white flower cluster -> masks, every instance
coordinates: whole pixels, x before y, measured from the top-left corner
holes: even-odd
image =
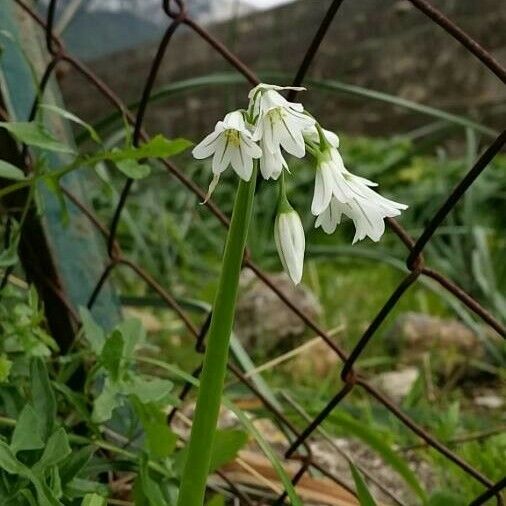
[[[209,189],[209,196],[218,183],[220,176],[230,164],[242,180],[249,181],[253,173],[254,160],[258,160],[262,178],[277,180],[281,177],[280,194],[274,231],[276,245],[285,270],[296,284],[300,282],[302,276],[305,246],[304,230],[299,216],[288,201],[283,182],[283,169],[289,172],[284,152],[302,159],[308,151],[316,160],[314,193],[311,208],[312,214],[316,216],[315,227],[320,227],[328,234],[333,233],[340,222],[343,214],[353,220],[356,230],[353,243],[368,236],[374,241],[378,241],[385,230],[384,218],[398,216],[407,206],[382,197],[371,188],[378,185],[348,171],[339,152],[339,139],[337,135],[321,127],[312,116],[305,111],[302,104],[287,101],[278,91],[290,89],[303,90],[299,87],[282,87],[265,84],[260,84],[250,91],[248,109],[231,112],[216,124],[215,130],[201,141],[193,150],[193,156],[199,160],[213,156],[212,165],[213,177]]]

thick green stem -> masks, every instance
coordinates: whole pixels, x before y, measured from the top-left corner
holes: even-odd
[[[214,301],[212,317],[207,340],[206,349],[186,462],[184,468],[177,506],[199,506],[203,505],[213,443],[219,412],[228,356],[229,341],[233,323],[239,279],[250,220],[252,212],[256,180],[256,167],[249,182],[241,180],[237,192],[230,226],[227,237],[218,289]]]

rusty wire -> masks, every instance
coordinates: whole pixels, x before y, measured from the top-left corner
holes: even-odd
[[[318,470],[337,483],[349,490],[339,477],[329,473],[312,457],[309,440],[313,432],[355,387],[359,387],[388,410],[427,445],[441,454],[483,485],[485,491],[471,503],[476,506],[495,496],[498,504],[504,504],[499,492],[506,487],[505,478],[495,483],[465,461],[412,420],[354,369],[354,364],[364,351],[376,332],[406,291],[421,276],[429,277],[462,302],[465,306],[502,336],[506,337],[506,327],[477,301],[454,282],[425,264],[422,253],[435,232],[463,195],[506,144],[506,131],[502,131],[450,194],[433,217],[418,239],[413,239],[395,219],[386,219],[390,229],[401,241],[408,250],[406,262],[409,272],[387,300],[349,354],[339,347],[317,323],[293,303],[246,254],[244,260],[244,267],[249,269],[264,283],[315,333],[321,337],[343,362],[341,375],[343,386],[316,417],[300,432],[255,386],[235,365],[229,363],[229,369],[263,404],[287,435],[288,448],[284,456],[302,463],[292,480],[295,485],[310,468]],[[152,88],[173,36],[181,25],[185,25],[205,41],[253,85],[259,82],[254,72],[222,43],[189,16],[183,0],[162,0],[162,7],[168,22],[147,76],[136,115],[132,114],[118,96],[84,64],[67,52],[62,42],[53,32],[57,0],[50,0],[45,21],[23,0],[14,0],[43,30],[50,59],[39,83],[38,97],[42,96],[49,80],[59,63],[65,62],[83,77],[121,113],[134,128],[133,142],[136,146],[149,139],[143,127],[144,119]],[[88,307],[92,306],[112,271],[119,266],[128,267],[173,310],[196,340],[196,350],[202,353],[210,316],[206,315],[202,327],[198,329],[170,293],[139,265],[127,258],[122,251],[117,239],[117,228],[132,185],[132,180],[126,179],[119,201],[115,208],[110,228],[105,227],[86,206],[64,187],[64,193],[101,233],[107,245],[109,261],[89,298]],[[461,44],[502,81],[506,83],[506,69],[464,31],[426,0],[408,0],[419,10]],[[293,80],[294,85],[301,85],[324,38],[344,0],[332,1],[305,54]],[[172,161],[163,160],[164,168],[203,201],[206,192],[185,175]],[[209,199],[205,205],[226,228],[229,223],[228,217]],[[75,320],[77,317],[64,293],[56,287],[51,287]],[[246,504],[252,504],[251,499],[232,483],[227,482],[231,492]],[[191,384],[185,384],[179,398],[184,399],[191,390]],[[35,98],[29,119],[33,118],[40,98]],[[284,492],[277,500],[276,504],[284,503]],[[297,91],[290,91],[289,98],[294,99]],[[172,421],[175,409],[168,416],[168,423]],[[192,372],[197,378],[201,367]],[[296,453],[302,445],[305,453]],[[392,493],[392,500],[398,501]]]

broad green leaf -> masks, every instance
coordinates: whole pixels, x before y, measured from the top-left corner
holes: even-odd
[[[248,441],[248,434],[243,431],[233,429],[217,430],[216,432],[213,444],[210,467],[210,473],[214,472],[224,465],[236,458],[237,455],[240,449],[244,447]]]
[[[0,468],[10,474],[23,474],[23,470],[25,466],[17,460],[13,452],[9,446],[4,442],[0,439]]]
[[[110,419],[115,408],[121,405],[123,401],[122,401],[118,384],[111,382],[109,378],[106,378],[103,390],[95,400],[94,403],[92,415],[92,420],[97,423],[101,423]]]
[[[63,428],[59,428],[49,438],[39,461],[32,468],[35,474],[42,472],[46,469],[59,463],[65,459],[72,451],[69,445],[68,436]]]
[[[107,502],[105,498],[94,493],[90,494],[86,494],[86,495],[83,499],[81,506],[106,506]]]
[[[74,150],[68,146],[58,141],[45,129],[43,125],[37,122],[0,122],[0,127],[5,129],[14,136],[17,140],[30,146],[41,148],[46,150],[67,153],[74,153]]]
[[[148,164],[144,163],[139,163],[138,161],[131,159],[124,160],[116,161],[116,165],[120,171],[128,177],[135,180],[144,178],[148,176],[151,172],[151,168]]]
[[[193,144],[189,141],[181,138],[170,140],[161,135],[157,135],[137,148],[132,146],[121,149],[117,148],[110,152],[104,154],[104,158],[116,162],[124,160],[138,160],[148,158],[166,158],[177,154],[183,151]]]
[[[160,403],[171,402],[171,404],[178,401],[171,394],[173,383],[168,380],[160,378],[156,378],[148,380],[135,375],[131,380],[122,384],[122,392],[127,395],[133,395],[138,397],[141,402],[146,403]]]
[[[17,180],[17,181],[26,179],[26,177],[22,170],[15,166],[3,160],[0,160],[0,178],[3,178],[13,180]]]
[[[384,460],[388,464],[403,477],[406,482],[417,495],[424,501],[426,500],[426,495],[417,478],[404,459],[391,449],[388,443],[374,430],[361,422],[357,421],[347,414],[341,411],[337,411],[331,414],[330,422],[342,427],[347,433],[356,437],[362,440],[380,455]]]
[[[31,381],[31,391],[33,406],[41,423],[41,427],[43,427],[42,436],[46,441],[53,430],[56,414],[56,401],[45,364],[40,358],[34,358],[31,363],[30,377]]]
[[[37,493],[37,502],[38,506],[61,506],[61,504],[47,486],[25,465],[16,459],[13,453],[7,444],[0,439],[0,468],[9,474],[13,474],[21,476],[31,481]]]
[[[152,403],[144,404],[141,399],[134,397],[132,401],[136,412],[144,429],[146,449],[148,454],[151,459],[162,459],[168,457],[176,447],[177,437],[172,431],[167,423],[166,416],[164,412],[159,407]]]
[[[79,308],[79,312],[82,323],[83,323],[84,335],[87,341],[88,341],[93,352],[98,356],[101,354],[103,346],[106,340],[104,331],[95,321],[90,311],[86,307],[80,306]]]
[[[41,432],[43,429],[40,425],[38,415],[30,404],[26,404],[19,416],[11,439],[10,447],[14,455],[18,452],[24,450],[32,450],[39,449],[44,447],[44,443]]]
[[[361,506],[377,506],[375,501],[360,473],[356,468],[350,460],[349,465],[354,480],[357,497]]]
[[[95,142],[99,143],[101,142],[100,138],[98,134],[93,127],[74,114],[66,110],[51,104],[41,104],[39,107],[43,109],[48,110],[57,114],[64,118],[81,126],[87,130],[90,136]]]
[[[105,342],[100,356],[102,365],[106,368],[114,382],[118,380],[120,376],[122,357],[123,359],[124,341],[120,331],[115,330]]]
[[[75,478],[65,487],[65,494],[70,498],[80,498],[88,494],[96,494],[100,496],[107,496],[108,492],[108,487],[103,484],[98,482],[85,479]]]
[[[12,361],[9,360],[5,354],[1,354],[0,357],[0,383],[7,381],[12,365]]]
[[[63,460],[59,465],[60,471],[60,476],[62,484],[65,485],[75,478],[79,473],[88,463],[95,452],[96,448],[92,446],[85,446],[75,451],[74,451]]]
[[[123,357],[128,361],[132,358],[135,348],[146,341],[146,332],[140,320],[135,318],[128,318],[119,323],[116,328],[122,335],[124,342],[124,348]]]

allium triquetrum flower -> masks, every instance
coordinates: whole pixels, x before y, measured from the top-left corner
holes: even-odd
[[[356,231],[353,243],[368,236],[374,241],[378,241],[385,230],[384,218],[400,215],[401,210],[408,209],[406,205],[387,199],[371,189],[376,183],[355,175],[348,171],[337,148],[328,143],[317,155],[317,161],[314,193],[311,209],[313,214],[317,216],[315,226],[320,227],[328,234],[333,233],[343,213],[354,221]]]
[[[251,134],[246,125],[241,111],[234,111],[226,115],[224,119],[216,124],[214,132],[205,137],[192,151],[193,156],[197,159],[202,159],[207,158],[213,155],[212,166],[212,170],[214,176],[209,188],[209,195],[212,193],[218,182],[221,173],[231,164],[236,173],[245,181],[249,181],[253,170],[253,159],[257,159],[261,157],[262,153],[261,149],[252,139]]]
[[[262,140],[262,146],[272,154],[279,158],[281,148],[296,157],[301,158],[305,155],[305,144],[303,133],[314,126],[316,120],[304,113],[303,104],[290,102],[278,93],[277,89],[288,89],[266,85],[259,85],[250,92],[250,109],[255,116],[255,129],[253,135],[253,140]]]

